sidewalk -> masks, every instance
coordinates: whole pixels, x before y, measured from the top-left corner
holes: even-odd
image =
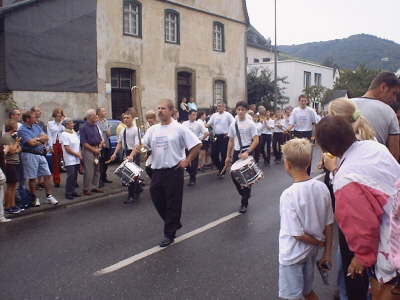
[[[37,214],[55,209],[62,208],[80,203],[88,202],[109,197],[111,195],[116,196],[127,197],[127,187],[122,186],[120,178],[115,175],[114,172],[120,164],[118,163],[112,163],[107,170],[108,178],[113,182],[107,184],[101,189],[105,193],[94,193],[89,196],[84,196],[82,191],[83,183],[83,175],[78,175],[78,182],[79,186],[75,191],[82,196],[72,200],[64,199],[65,191],[66,173],[61,173],[61,183],[59,188],[53,187],[52,194],[59,202],[57,205],[48,204],[45,199],[45,190],[38,190],[37,193],[42,204],[38,207],[32,207],[16,215],[7,215],[7,218],[15,219],[26,216]],[[203,172],[199,172],[197,176],[201,176],[215,172],[215,169],[211,169]],[[146,186],[144,187],[145,191],[149,187],[150,180],[146,174],[145,181]],[[185,177],[189,175],[185,172]]]

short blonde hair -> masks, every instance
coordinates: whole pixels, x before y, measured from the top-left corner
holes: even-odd
[[[156,119],[156,115],[155,111],[151,110],[150,110],[146,112],[145,117],[147,119]]]
[[[308,168],[311,164],[312,152],[312,145],[308,140],[304,138],[300,139],[296,138],[289,141],[282,146],[282,152],[285,160],[286,160],[296,169],[304,170]]]

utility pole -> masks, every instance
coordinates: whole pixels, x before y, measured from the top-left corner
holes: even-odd
[[[276,111],[277,107],[278,90],[277,73],[277,62],[278,58],[277,41],[277,0],[275,0],[275,40],[274,59],[274,111]]]

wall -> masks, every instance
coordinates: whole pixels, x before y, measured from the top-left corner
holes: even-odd
[[[289,97],[290,101],[289,105],[296,106],[297,104],[298,96],[303,93],[304,85],[304,72],[311,72],[311,85],[314,85],[314,73],[321,73],[321,86],[328,88],[333,88],[334,82],[334,69],[332,68],[310,63],[298,61],[278,61],[278,77],[287,77],[288,84],[284,86],[286,89],[284,93]],[[269,69],[272,72],[274,72],[274,64],[275,63],[271,62],[266,64],[249,64],[248,69],[250,69],[254,67],[265,68]]]
[[[104,105],[111,110],[111,95],[105,94],[106,84],[110,82],[110,67],[128,67],[136,70],[137,80],[136,84],[140,87],[140,92],[143,110],[154,109],[161,98],[168,98],[176,100],[176,71],[181,68],[190,69],[195,72],[195,97],[200,107],[209,107],[213,101],[213,79],[225,79],[227,86],[227,98],[230,106],[240,99],[244,99],[246,94],[245,81],[245,35],[246,25],[209,15],[156,0],[150,0],[142,1],[143,9],[143,39],[122,35],[122,1],[98,0],[97,20],[98,66],[98,85],[100,105]],[[180,45],[164,43],[164,12],[166,8],[174,9],[180,13]],[[212,51],[212,39],[213,21],[223,22],[225,26],[225,44],[226,52],[222,53]],[[225,8],[229,14],[233,7],[242,12],[242,1],[238,0],[210,1],[185,1],[186,4],[214,3],[220,9]]]
[[[247,48],[247,54],[248,64],[250,65],[254,64],[254,60],[255,58],[259,59],[260,64],[262,65],[263,63],[263,58],[269,58],[271,62],[272,61],[274,60],[274,53],[270,51],[265,50],[249,46]]]
[[[42,120],[47,121],[51,119],[51,115],[54,108],[59,107],[63,108],[65,115],[74,119],[83,119],[85,113],[88,109],[97,107],[97,93],[71,93],[43,92],[21,91],[13,91],[13,97],[21,110],[28,110],[33,106],[39,106],[42,111]]]

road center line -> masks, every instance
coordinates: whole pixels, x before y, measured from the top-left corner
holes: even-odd
[[[159,252],[164,250],[168,248],[162,248],[158,246],[151,248],[133,256],[120,261],[115,264],[95,272],[93,276],[100,276],[108,274],[114,272],[134,263],[142,259]],[[228,215],[194,230],[176,238],[174,243],[170,247],[178,243],[182,242],[199,234],[217,226],[234,218],[242,214],[236,212]]]

